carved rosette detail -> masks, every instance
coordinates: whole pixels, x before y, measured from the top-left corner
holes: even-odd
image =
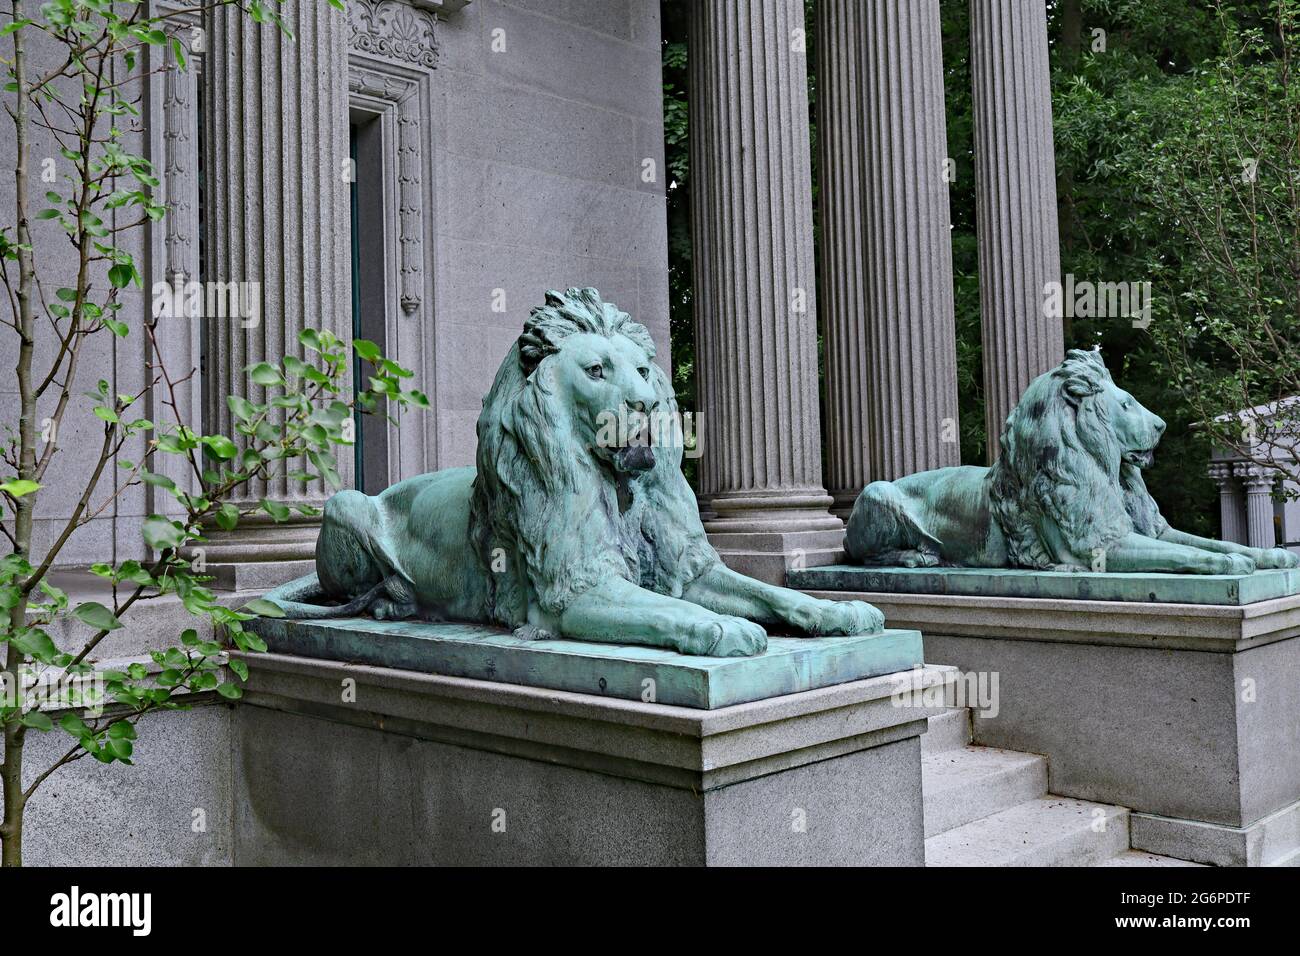
[[[437,67],[438,49],[435,32],[435,16],[424,10],[417,10],[402,0],[351,0],[347,7],[351,30],[349,44],[352,50],[403,61],[431,69]]]
[[[419,309],[421,302],[421,289],[423,282],[423,235],[419,135],[420,122],[415,97],[410,97],[401,104],[398,120],[398,173],[401,306],[405,314],[412,315]]]

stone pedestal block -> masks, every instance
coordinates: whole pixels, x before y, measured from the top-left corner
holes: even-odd
[[[1241,604],[1199,604],[867,591],[811,591],[819,596],[870,601],[885,613],[887,626],[924,629],[927,657],[998,681],[996,708],[974,720],[974,743],[1048,756],[1050,792],[1134,809],[1133,847],[1160,854],[1220,865],[1271,865],[1300,859],[1300,694],[1300,594]]]
[[[712,710],[705,710],[274,654],[250,656],[252,672],[244,702],[235,712],[235,860],[237,864],[768,865],[920,865],[924,858],[919,735],[925,730],[924,711],[898,705],[900,682],[950,682],[952,669],[927,668]]]

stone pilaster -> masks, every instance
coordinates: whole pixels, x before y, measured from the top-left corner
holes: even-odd
[[[1234,473],[1233,465],[1228,462],[1216,462],[1210,464],[1208,468],[1209,477],[1216,483],[1219,493],[1220,515],[1220,540],[1242,544],[1247,544],[1247,533],[1244,503],[1240,483]]]
[[[700,491],[715,514],[706,528],[728,538],[719,544],[723,551],[746,549],[736,535],[783,535],[823,531],[838,536],[843,526],[828,510],[831,500],[822,486],[816,347],[816,317],[806,59],[803,43],[803,4],[798,0],[715,0],[693,4],[690,27],[692,204],[697,352],[701,421]]]
[[[988,458],[991,462],[998,454],[998,437],[1009,414],[1032,379],[1060,362],[1063,356],[1062,319],[1044,315],[1045,284],[1061,281],[1046,14],[1041,0],[970,0],[970,17],[979,272]]]
[[[1276,470],[1253,464],[1237,464],[1235,470],[1245,489],[1247,545],[1257,548],[1271,548],[1276,546],[1276,536],[1274,518],[1273,490],[1279,476]]]
[[[843,47],[831,62],[856,71],[863,142],[860,180],[863,247],[856,267],[866,280],[865,308],[856,317],[841,310],[827,320],[840,330],[827,338],[827,367],[863,369],[864,382],[855,389],[841,377],[835,402],[848,402],[853,411],[833,426],[848,441],[862,440],[867,450],[862,473],[838,457],[831,467],[838,482],[851,476],[850,486],[870,480],[893,479],[915,472],[959,463],[954,315],[941,36],[937,0],[902,2],[843,3],[857,18],[856,41],[846,33],[828,38]],[[825,238],[828,248],[843,249],[853,238],[829,219]],[[850,347],[865,352],[865,361],[845,355]],[[852,434],[853,418],[866,422],[859,435]],[[827,83],[839,87],[845,80],[831,77]]]
[[[286,39],[273,26],[256,24],[239,7],[220,7],[206,16],[211,51],[205,76],[207,281],[246,283],[260,312],[259,320],[204,318],[206,426],[234,434],[225,397],[231,393],[262,402],[266,390],[251,383],[242,369],[251,363],[304,352],[296,337],[304,327],[328,329],[345,341],[351,338],[349,187],[345,172],[348,160],[347,19],[343,12],[312,0],[287,0],[279,9],[295,39]],[[256,519],[242,524],[234,539],[214,535],[206,557],[209,562],[311,558],[316,530],[314,521],[272,527]],[[246,490],[245,506],[266,497],[291,503],[322,504],[331,491],[318,482],[307,485],[281,478]],[[353,466],[347,450],[339,454],[340,471],[346,486]]]

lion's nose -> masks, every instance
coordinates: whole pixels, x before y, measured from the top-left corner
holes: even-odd
[[[1166,422],[1157,416],[1154,419],[1153,426],[1157,435],[1162,435],[1166,427]]]
[[[651,412],[658,408],[660,403],[656,396],[648,401],[634,400],[627,403],[630,409],[638,412],[645,413]]]

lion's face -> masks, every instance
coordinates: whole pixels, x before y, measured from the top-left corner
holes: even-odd
[[[1155,449],[1166,426],[1163,420],[1140,404],[1131,394],[1106,380],[1100,398],[1107,403],[1111,423],[1118,442],[1123,460],[1140,468],[1147,468],[1152,464]]]
[[[606,336],[593,333],[578,333],[565,338],[558,353],[548,360],[553,366],[553,380],[564,406],[571,410],[574,435],[595,458],[621,473],[640,473],[654,466],[655,460],[651,440],[650,415],[656,411],[658,399],[652,383],[654,370],[646,351],[623,335]]]

